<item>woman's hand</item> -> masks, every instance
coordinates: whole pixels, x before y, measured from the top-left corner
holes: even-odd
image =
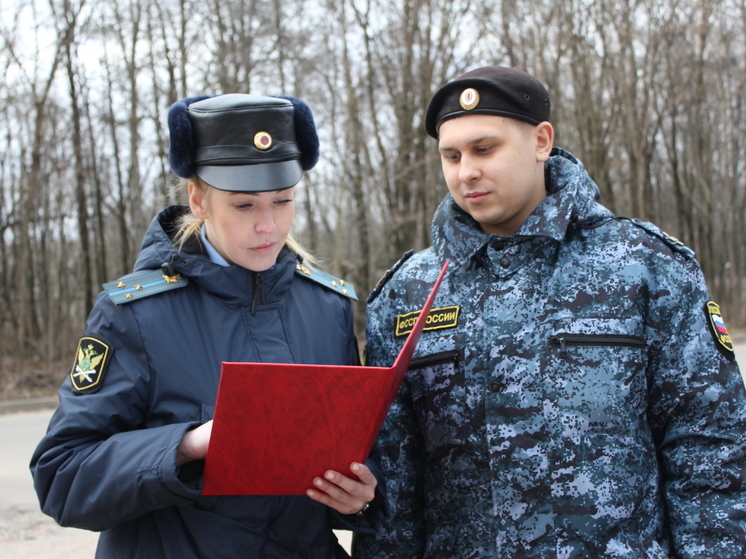
[[[343,514],[354,514],[364,509],[374,498],[377,480],[368,467],[359,463],[352,463],[350,468],[353,473],[358,476],[358,481],[330,469],[324,474],[324,478],[316,477],[313,481],[314,489],[307,490],[307,495],[311,498],[332,508]]]
[[[213,421],[211,420],[196,428],[186,432],[177,450],[176,465],[178,467],[188,462],[205,458],[211,434]]]

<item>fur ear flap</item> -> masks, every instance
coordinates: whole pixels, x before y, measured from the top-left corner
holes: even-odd
[[[191,124],[188,115],[188,105],[212,97],[211,94],[186,98],[175,103],[170,108],[168,114],[168,122],[170,133],[169,159],[172,171],[178,176],[184,178],[191,178],[195,173],[193,162],[193,134]]]
[[[318,161],[319,157],[319,141],[312,112],[309,106],[303,100],[290,96],[278,95],[274,97],[285,99],[291,102],[294,108],[294,117],[296,140],[301,152],[301,157],[300,161],[304,171],[308,171],[314,167]]]

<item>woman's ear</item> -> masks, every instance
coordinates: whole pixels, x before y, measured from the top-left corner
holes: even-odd
[[[537,125],[535,130],[536,138],[536,152],[538,162],[545,162],[549,157],[553,147],[554,131],[552,125],[547,120]]]
[[[204,220],[208,218],[207,203],[207,188],[202,187],[193,179],[188,182],[188,195],[190,208],[193,215],[199,219]]]

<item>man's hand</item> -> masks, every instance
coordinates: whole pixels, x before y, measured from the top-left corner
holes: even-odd
[[[377,481],[367,466],[359,463],[352,463],[350,469],[359,479],[355,480],[335,471],[329,470],[324,474],[324,478],[316,477],[313,481],[314,489],[307,490],[307,495],[311,498],[332,508],[343,514],[354,514],[364,509],[374,498]]]

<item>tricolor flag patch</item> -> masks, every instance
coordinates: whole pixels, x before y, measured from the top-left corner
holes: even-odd
[[[726,355],[730,357],[734,356],[734,348],[733,341],[725,325],[719,305],[712,301],[708,301],[705,305],[706,316],[718,349]]]
[[[718,331],[719,332],[723,334],[728,334],[727,330],[721,316],[717,315],[718,314],[713,314],[712,316],[713,322],[715,326]]]

